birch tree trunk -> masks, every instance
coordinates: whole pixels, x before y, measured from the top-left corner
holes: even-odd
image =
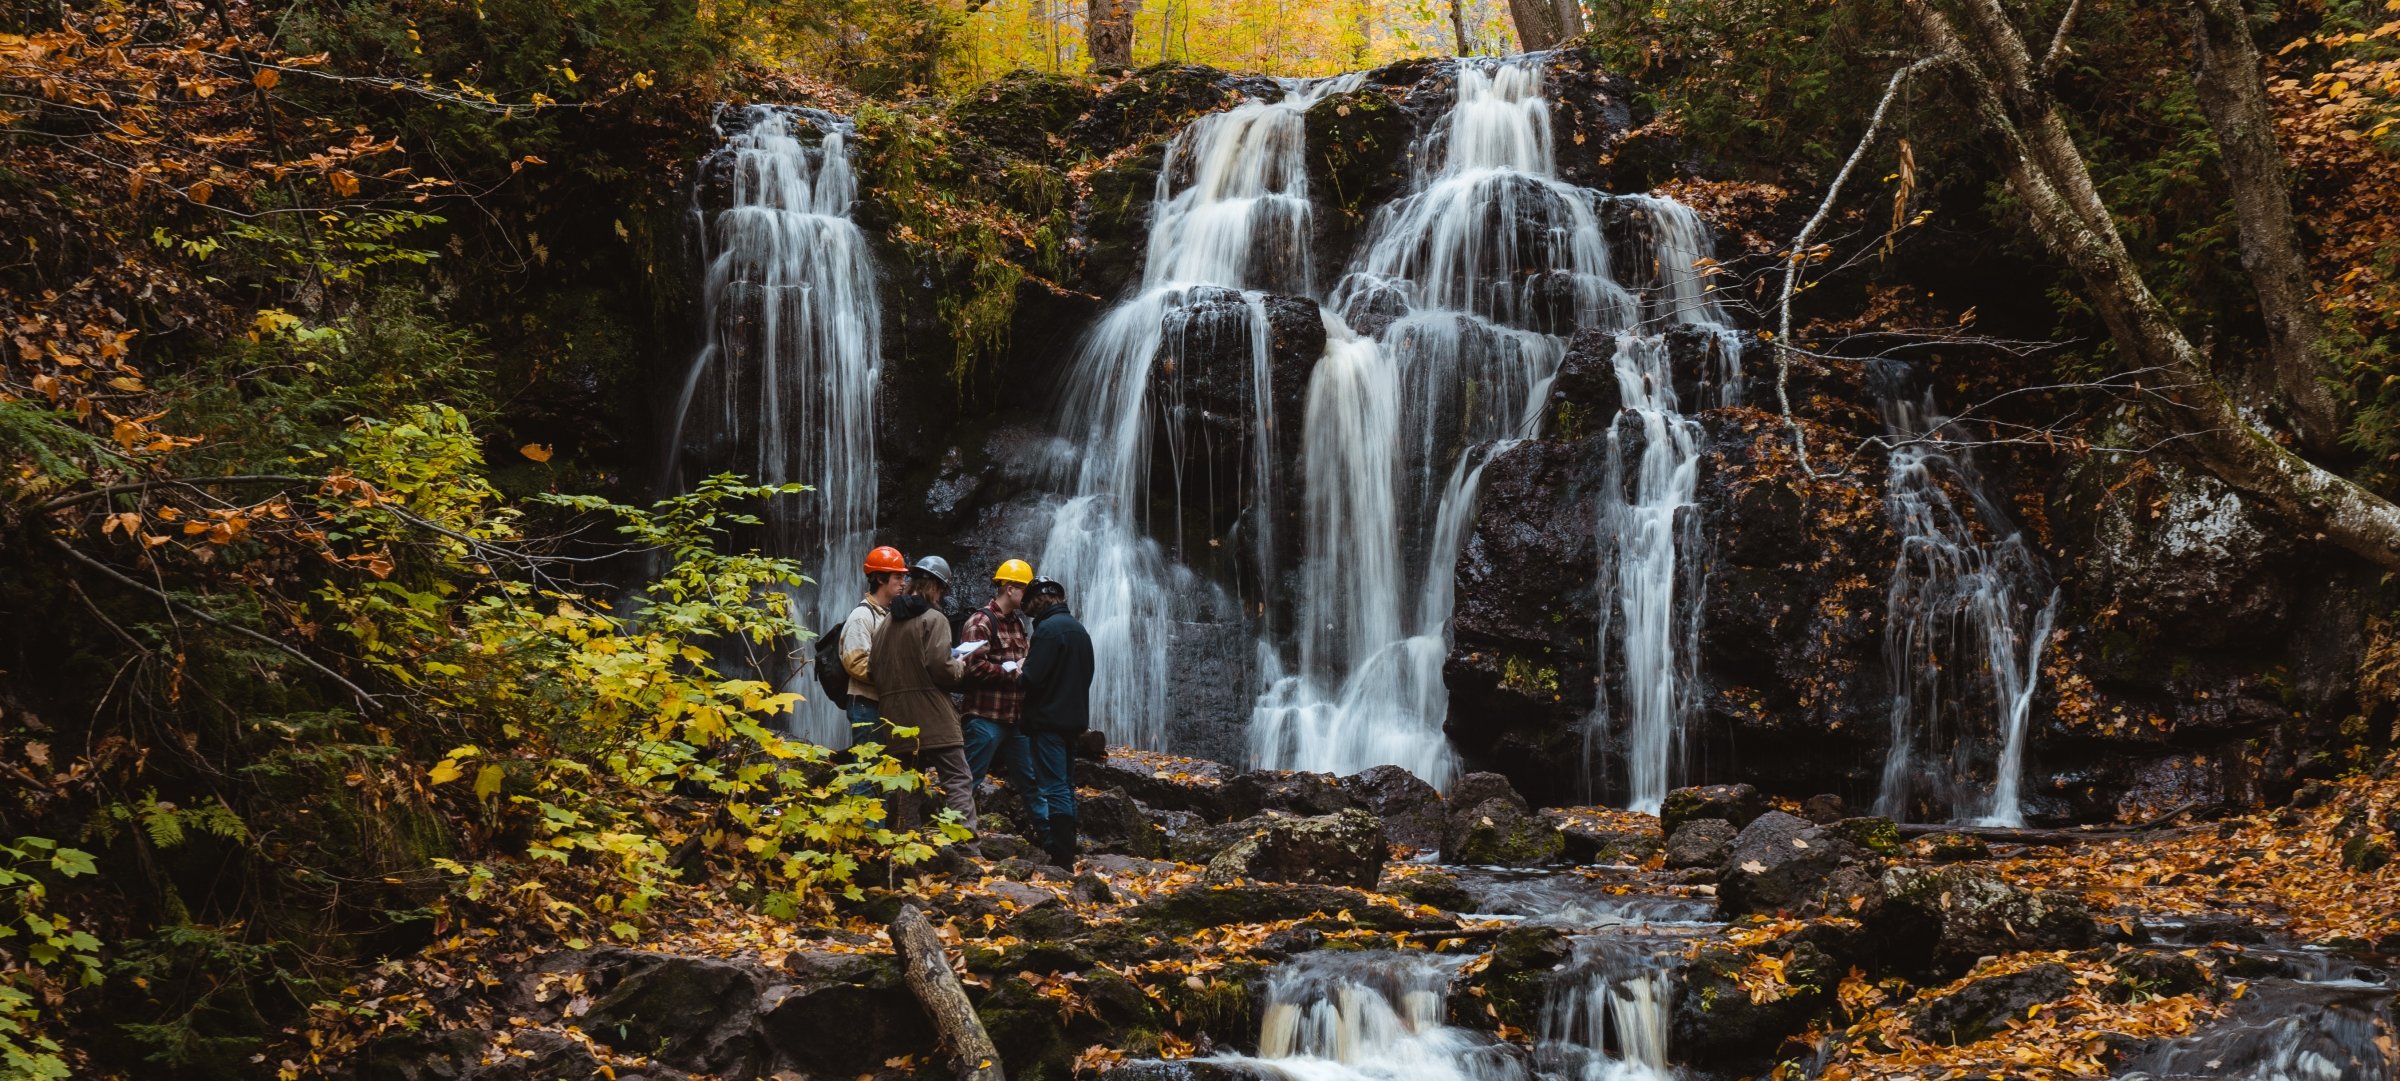
[[[2273,508],[2311,539],[2329,542],[2383,567],[2400,570],[2400,507],[2304,460],[2255,426],[2211,373],[2204,359],[2144,282],[2093,183],[2085,160],[2055,105],[2034,79],[2036,69],[2022,36],[1997,0],[1919,0],[1908,7],[1919,33],[1971,98],[1983,126],[2003,142],[2009,188],[2024,202],[2033,230],[2046,248],[2071,267],[2130,367],[2158,369],[2172,387],[2161,391],[2182,407],[2182,447],[2202,466],[2245,495]]]

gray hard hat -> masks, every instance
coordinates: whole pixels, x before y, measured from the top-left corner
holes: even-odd
[[[946,559],[939,556],[929,555],[920,558],[911,569],[912,573],[919,573],[932,577],[946,588],[951,584],[951,569]]]

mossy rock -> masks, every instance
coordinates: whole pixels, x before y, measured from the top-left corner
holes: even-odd
[[[1085,182],[1086,194],[1079,211],[1077,229],[1083,245],[1080,281],[1086,290],[1111,296],[1129,282],[1139,268],[1147,240],[1149,216],[1160,173],[1164,167],[1166,145],[1162,140],[1090,173]]]
[[[1347,93],[1330,95],[1312,105],[1304,116],[1311,184],[1323,208],[1337,208],[1353,224],[1359,223],[1380,197],[1408,182],[1408,150],[1414,135],[1414,117],[1379,89],[1371,86]]]
[[[1989,860],[1992,854],[1990,846],[1980,838],[1956,832],[1938,832],[1919,838],[1909,846],[1917,857],[1933,862],[1948,863]]]
[[[955,126],[1008,153],[1036,161],[1055,161],[1074,149],[1065,136],[1077,119],[1099,99],[1099,86],[1087,78],[1019,70],[977,87],[949,111]]]
[[[1896,824],[1890,818],[1876,817],[1853,817],[1840,820],[1827,827],[1835,836],[1870,851],[1889,856],[1899,854],[1903,846]]]
[[[1363,893],[1346,888],[1314,885],[1248,885],[1221,887],[1194,886],[1145,901],[1124,913],[1129,926],[1167,939],[1203,927],[1243,923],[1266,923],[1351,913],[1345,925],[1383,931],[1449,929],[1456,921],[1416,914],[1374,900]]]
[[[1400,878],[1387,891],[1417,904],[1428,905],[1447,912],[1473,912],[1476,900],[1456,876],[1435,872],[1420,872]]]
[[[1507,810],[1500,800],[1491,800],[1454,818],[1443,848],[1445,862],[1485,866],[1532,867],[1562,862],[1565,846],[1564,838],[1556,828],[1537,817]]]
[[[1101,967],[1092,955],[1074,944],[1055,941],[1028,941],[1014,943],[1001,948],[970,944],[962,952],[969,971],[987,974],[1029,972],[1048,974],[1062,972],[1084,972]]]
[[[1259,1027],[1258,982],[1269,966],[1252,962],[1233,962],[1211,973],[1199,975],[1190,980],[1170,976],[1149,987],[1167,1009],[1171,1028],[1194,1043],[1204,1033],[1216,1046],[1254,1050]]]
[[[1469,979],[1467,994],[1453,994],[1450,1004],[1453,1022],[1461,1026],[1490,1030],[1500,1023],[1528,1032],[1540,1032],[1542,1013],[1557,969],[1572,957],[1573,947],[1567,936],[1553,927],[1527,926],[1514,928],[1502,934],[1494,944],[1484,969]]]
[[[1755,1068],[1771,1062],[1788,1041],[1802,1038],[1811,1022],[1831,1006],[1845,969],[1812,942],[1789,936],[1746,950],[1720,945],[1705,946],[1678,972],[1671,1045],[1684,1050],[1694,1064],[1723,1069]],[[1764,957],[1781,965],[1780,991],[1769,1001],[1757,1001],[1741,985],[1741,977]]]

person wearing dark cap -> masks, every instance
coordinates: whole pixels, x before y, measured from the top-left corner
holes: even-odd
[[[950,588],[951,567],[939,556],[926,556],[909,569],[909,591],[892,604],[891,613],[876,636],[869,657],[871,683],[878,692],[882,720],[891,727],[915,729],[915,737],[892,737],[892,750],[916,770],[933,770],[946,804],[971,832],[977,825],[971,774],[966,758],[962,728],[948,690],[959,685],[965,673],[963,654],[953,648],[952,628],[940,605]],[[902,830],[917,827],[916,798],[897,799],[887,823]],[[978,854],[972,841],[965,850]]]
[[[1077,737],[1089,728],[1089,690],[1095,672],[1092,639],[1067,606],[1065,586],[1051,578],[1036,577],[1027,590],[1028,611],[1034,620],[1029,649],[1018,679],[1025,695],[1021,725],[1028,739],[1034,784],[1049,820],[1049,836],[1042,839],[1044,848],[1058,865],[1072,870],[1078,854],[1077,834],[1079,826],[1071,769],[1072,749]]]

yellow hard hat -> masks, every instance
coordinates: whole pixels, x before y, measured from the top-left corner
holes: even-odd
[[[993,581],[1002,581],[1028,585],[1033,579],[1032,567],[1024,560],[1012,558],[1004,562],[998,567],[993,576]]]

